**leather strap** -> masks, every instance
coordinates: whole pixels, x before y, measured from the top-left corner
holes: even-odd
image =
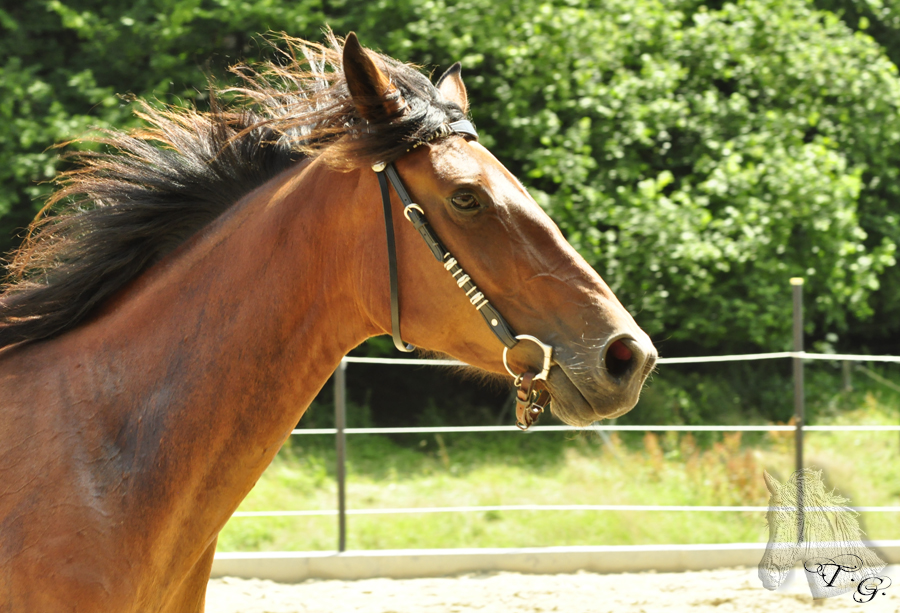
[[[404,214],[420,234],[434,256],[439,261],[443,261],[444,256],[447,252],[429,226],[423,214],[419,213],[419,208],[414,204],[397,172],[393,163],[389,163],[382,174],[386,175],[395,189],[404,207]],[[412,204],[416,208],[410,208]]]
[[[395,346],[399,348],[404,345],[399,333],[399,307],[397,295],[396,256],[394,252],[393,227],[389,222],[390,214],[390,200],[385,178],[390,181],[404,206],[404,214],[417,230],[436,259],[444,264],[445,269],[450,273],[499,340],[508,348],[514,347],[518,342],[515,333],[507,321],[477,288],[452,255],[443,245],[428,223],[420,207],[413,202],[399,176],[393,163],[389,163],[378,174],[381,187],[386,224],[391,228],[388,236],[389,264],[391,276],[392,332]],[[412,351],[410,344],[407,348],[401,351]]]
[[[490,328],[507,349],[515,346],[519,342],[512,328],[499,312],[478,289],[449,251],[445,248],[427,222],[424,212],[410,197],[392,162],[372,166],[378,177],[383,204],[388,253],[390,288],[392,339],[396,348],[403,352],[411,352],[415,347],[403,343],[400,332],[400,315],[396,250],[389,184],[393,186],[404,207],[404,215],[414,226],[434,256],[452,276],[471,303],[481,314]],[[516,406],[517,426],[524,431],[537,421],[545,408],[540,402],[545,392],[534,390],[536,373],[527,372],[517,376]],[[420,143],[454,133],[465,134],[477,139],[477,133],[473,125],[467,119],[444,125],[430,138]],[[545,376],[549,367],[550,349],[537,339],[527,336],[522,337],[537,342],[545,351],[545,363],[541,376]],[[506,361],[506,350],[504,350],[504,363],[509,371]]]
[[[390,283],[392,337],[395,347],[402,352],[412,352],[414,347],[403,342],[400,332],[400,315],[397,264],[394,229],[390,201],[389,181],[397,193],[404,207],[404,214],[417,230],[434,256],[453,277],[497,337],[508,348],[513,348],[518,342],[515,332],[498,311],[477,288],[452,255],[443,245],[429,225],[421,208],[412,201],[392,162],[373,167],[378,177],[381,190],[387,242]],[[460,120],[444,125],[433,137],[455,133],[473,137],[477,140],[478,136],[473,124],[467,120]]]
[[[400,320],[397,264],[394,229],[390,201],[389,185],[383,171],[377,173],[382,195],[387,244],[388,248],[388,259],[390,282],[391,319],[392,327],[392,337],[395,347],[402,352],[412,352],[414,347],[403,342],[400,333]]]
[[[452,132],[471,136],[476,140],[478,140],[478,135],[472,123],[467,120],[461,120],[449,123],[448,126]]]

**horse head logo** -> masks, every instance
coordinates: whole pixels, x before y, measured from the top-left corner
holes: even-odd
[[[857,522],[858,513],[846,505],[849,500],[826,490],[820,470],[804,469],[796,472],[782,485],[766,471],[764,476],[767,488],[771,494],[767,516],[769,538],[765,553],[758,567],[758,575],[765,588],[773,591],[782,584],[795,563],[802,561],[813,599],[829,598],[854,591],[868,598],[874,580],[878,582],[878,590],[886,589],[889,579],[877,576],[886,564],[860,540],[863,534]]]

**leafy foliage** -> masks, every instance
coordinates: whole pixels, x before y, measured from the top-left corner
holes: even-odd
[[[490,0],[357,0],[243,3],[236,0],[141,0],[134,2],[83,0],[28,0],[0,11],[0,114],[0,229],[5,237],[25,223],[58,164],[50,144],[71,138],[91,124],[125,124],[131,120],[122,93],[203,103],[205,75],[242,56],[260,54],[251,34],[273,30],[316,39],[324,22],[339,32],[357,30],[365,44],[435,69],[462,60],[475,118],[487,144],[515,172],[655,338],[680,344],[679,353],[695,348],[785,347],[790,334],[789,276],[806,276],[810,332],[865,330],[860,323],[876,315],[900,333],[900,279],[894,279],[894,251],[900,236],[898,168],[900,164],[900,79],[884,48],[868,36],[854,32],[837,15],[800,0],[751,0],[703,5],[695,0],[511,0],[500,3]],[[825,7],[843,11],[857,0]]]
[[[317,2],[302,0],[285,5],[271,0],[249,3],[227,0],[204,2],[197,0],[139,0],[135,2],[87,0],[25,0],[0,7],[0,134],[0,249],[6,253],[42,204],[50,186],[40,183],[52,178],[62,166],[52,145],[75,138],[93,126],[125,126],[135,123],[129,99],[136,96],[167,101],[203,104],[208,74],[222,75],[224,67],[247,55],[257,55],[254,34],[271,30],[317,30],[324,21]]]
[[[789,276],[807,277],[810,317],[819,330],[845,330],[850,321],[871,316],[870,297],[884,271],[893,264],[898,229],[896,213],[900,86],[896,68],[871,39],[853,35],[835,15],[816,11],[802,1],[748,1],[712,10],[683,1],[593,2],[514,2],[497,5],[475,1],[452,7],[441,5],[408,26],[411,32],[433,32],[428,49],[444,48],[463,57],[480,127],[494,137],[493,150],[528,179],[532,192],[654,336],[706,347],[748,346],[783,347],[789,340]],[[439,31],[435,24],[453,10],[482,16],[473,24],[467,21]],[[443,58],[420,51],[427,60]]]
[[[851,29],[867,34],[876,40],[896,65],[900,59],[900,7],[900,3],[896,0],[815,0],[814,4],[818,8],[832,12],[839,16]]]

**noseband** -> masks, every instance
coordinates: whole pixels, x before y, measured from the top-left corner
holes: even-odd
[[[472,305],[482,316],[490,329],[505,346],[503,353],[503,363],[508,372],[514,377],[516,389],[517,417],[517,427],[525,431],[539,418],[549,400],[549,396],[540,404],[544,392],[534,389],[534,383],[539,380],[546,380],[551,365],[552,347],[529,335],[516,335],[509,323],[489,301],[442,243],[426,220],[423,209],[412,201],[393,163],[379,163],[372,167],[378,176],[384,212],[390,278],[392,339],[397,349],[403,352],[412,352],[414,347],[403,342],[400,333],[400,320],[397,263],[389,184],[393,186],[403,205],[404,216],[417,230],[434,256],[452,276]],[[539,373],[527,372],[516,374],[510,368],[507,361],[507,351],[517,345],[520,340],[528,340],[538,345],[543,353],[542,369]],[[462,120],[443,125],[430,136],[416,143],[408,151],[434,140],[454,134],[469,136],[477,140],[478,136],[472,123],[466,120]]]

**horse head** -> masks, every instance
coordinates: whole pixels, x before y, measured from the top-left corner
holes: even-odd
[[[825,488],[821,471],[805,468],[795,472],[783,485],[765,471],[764,478],[771,495],[768,514],[769,538],[765,553],[758,566],[758,575],[766,589],[773,590],[782,584],[797,561],[802,559],[804,571],[814,599],[833,597],[862,587],[862,583],[875,577],[886,564],[862,542],[862,532],[856,519],[858,515],[852,508],[845,506],[848,500]]]
[[[390,190],[392,216],[396,221],[397,258],[402,338],[418,347],[450,355],[471,365],[499,375],[541,372],[544,354],[537,342],[512,342],[504,361],[504,344],[492,330],[499,319],[482,317],[478,304],[490,304],[517,334],[530,335],[552,349],[552,361],[540,386],[551,393],[553,412],[567,423],[579,426],[625,413],[636,404],[643,384],[658,357],[650,340],[597,273],[582,258],[518,180],[479,142],[471,129],[457,132],[445,127],[435,133],[408,137],[408,148],[374,166],[377,171],[392,162],[413,203],[451,256],[440,262],[409,220],[410,210],[394,190]],[[434,85],[418,72],[362,48],[353,33],[344,41],[343,70],[352,101],[367,130],[385,130],[412,114],[437,115],[443,127],[466,119],[470,105],[457,63]],[[381,272],[374,281],[383,289],[372,312],[372,335],[391,332],[386,279]],[[378,209],[380,192],[375,171],[360,168],[359,201],[371,209]],[[376,259],[385,251],[383,233],[372,253]]]
[[[796,491],[789,492],[785,495],[784,487],[768,472],[764,471],[765,484],[771,495],[767,515],[769,537],[765,553],[758,566],[758,576],[764,587],[769,590],[775,590],[782,584],[800,555],[801,537],[798,532],[798,518],[796,510],[791,510],[788,505],[796,505]]]

